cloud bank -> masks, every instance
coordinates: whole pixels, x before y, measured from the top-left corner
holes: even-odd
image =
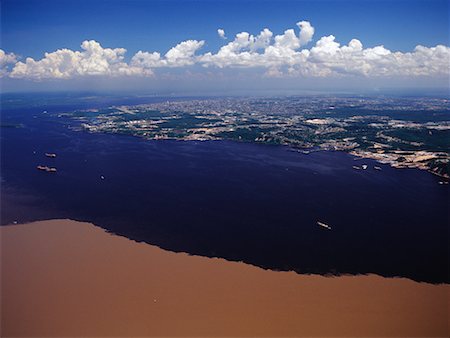
[[[397,52],[387,49],[382,45],[366,49],[358,39],[352,39],[347,45],[341,45],[333,35],[321,37],[310,49],[304,47],[313,40],[315,28],[307,21],[301,21],[296,24],[297,28],[285,30],[282,34],[276,35],[267,28],[255,35],[245,32],[237,33],[233,40],[225,44],[216,52],[199,53],[206,41],[189,40],[181,42],[162,55],[158,52],[138,51],[129,62],[125,61],[126,48],[104,48],[95,40],[85,41],[81,44],[81,51],[73,51],[69,49],[61,49],[44,55],[42,59],[27,58],[23,61],[17,61],[17,57],[12,53],[7,54],[0,49],[0,76],[32,80],[59,79],[68,79],[86,76],[155,76],[155,69],[165,69],[198,66],[210,69],[234,68],[239,69],[258,69],[265,77],[332,77],[353,76],[376,77],[414,77],[421,76],[432,77],[449,75],[450,57],[450,47],[442,45],[427,47],[419,45],[411,52]],[[217,29],[218,36],[226,40],[225,30]]]

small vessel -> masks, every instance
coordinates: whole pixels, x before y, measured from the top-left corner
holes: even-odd
[[[57,156],[55,153],[45,153],[46,158],[47,157],[54,158]]]
[[[365,164],[363,164],[362,167],[363,170],[365,170],[369,167]]]
[[[320,226],[329,230],[331,230],[331,227],[328,225],[322,222],[318,221],[317,220],[317,224]]]
[[[357,166],[352,166],[353,169],[360,170],[361,168]]]
[[[377,170],[382,170],[381,167],[377,166],[374,166],[374,169]]]
[[[57,171],[58,170],[54,167],[50,167],[46,166],[38,165],[37,168],[39,170],[47,172],[56,173]]]

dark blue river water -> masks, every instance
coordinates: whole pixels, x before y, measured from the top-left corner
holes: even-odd
[[[439,179],[426,172],[409,169],[397,170],[370,160],[360,160],[342,152],[314,152],[307,155],[292,151],[286,147],[224,141],[193,142],[173,141],[149,141],[133,137],[90,133],[70,130],[71,121],[56,117],[51,113],[79,108],[75,105],[49,106],[36,105],[2,109],[2,123],[22,123],[22,128],[1,128],[1,224],[7,224],[54,218],[64,218],[92,222],[110,231],[138,241],[154,244],[166,249],[207,256],[215,256],[277,270],[294,270],[301,273],[340,274],[374,273],[385,276],[400,276],[433,283],[448,282],[448,247],[449,187],[438,183]],[[58,174],[49,174],[35,169],[40,164],[58,167]],[[366,170],[353,170],[352,165],[364,163],[370,167]],[[333,230],[328,230],[317,225],[317,220],[329,224]],[[58,156],[54,159],[45,158],[44,152],[55,152]],[[382,166],[382,171],[373,170],[373,165]]]

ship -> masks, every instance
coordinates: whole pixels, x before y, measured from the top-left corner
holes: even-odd
[[[322,227],[326,229],[331,230],[331,227],[328,225],[322,222],[318,221],[317,220],[317,224]]]
[[[57,172],[57,168],[53,167],[44,166],[40,165],[38,165],[37,168],[39,170],[52,173],[56,173]]]
[[[57,156],[55,153],[45,153],[46,158],[47,157],[54,158]]]

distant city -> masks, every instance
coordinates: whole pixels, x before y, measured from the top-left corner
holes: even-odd
[[[104,109],[81,110],[59,114],[80,122],[71,128],[93,132],[129,134],[149,139],[202,140],[214,140],[223,139],[285,145],[304,153],[320,150],[330,150],[345,151],[362,158],[371,158],[383,163],[387,163],[397,168],[419,168],[445,178],[450,178],[449,164],[450,158],[450,117],[449,100],[440,98],[334,97],[322,97],[233,98],[174,101],[130,106],[115,106]]]

